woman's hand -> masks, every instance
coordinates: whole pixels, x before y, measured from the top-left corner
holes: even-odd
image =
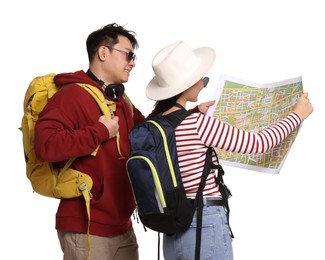
[[[211,101],[210,101],[202,103],[199,105],[198,104],[198,109],[201,113],[206,114],[210,106],[212,106],[215,102],[215,100]]]
[[[294,107],[293,111],[298,114],[301,118],[303,120],[307,118],[313,111],[313,107],[308,97],[308,93],[302,93]]]

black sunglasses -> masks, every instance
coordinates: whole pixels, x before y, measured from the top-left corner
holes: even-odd
[[[136,54],[134,52],[130,51],[129,52],[121,50],[108,46],[106,46],[107,48],[118,51],[119,52],[126,54],[126,57],[129,62],[132,60],[135,61],[136,59]]]

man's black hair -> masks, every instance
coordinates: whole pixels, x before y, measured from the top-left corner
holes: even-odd
[[[126,37],[131,42],[132,46],[134,49],[138,48],[138,43],[135,37],[136,35],[134,31],[130,31],[119,25],[115,23],[113,23],[102,27],[102,28],[93,32],[88,36],[86,43],[89,61],[90,61],[94,58],[95,54],[100,46],[104,45],[113,47],[114,45],[118,43],[118,36],[120,35]]]

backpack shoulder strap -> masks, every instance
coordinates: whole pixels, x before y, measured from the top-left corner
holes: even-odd
[[[110,101],[106,100],[103,94],[98,88],[89,84],[83,83],[78,83],[78,85],[85,89],[96,101],[101,110],[103,114],[109,118],[111,118],[115,109],[115,103]]]
[[[113,113],[116,109],[116,105],[114,101],[112,101],[106,100],[104,96],[98,88],[89,84],[83,83],[78,83],[78,85],[84,88],[87,92],[93,96],[93,97],[97,102],[103,114],[110,118],[113,116]],[[133,108],[132,103],[129,97],[125,94],[123,94],[123,97],[127,104],[131,112],[133,118]]]
[[[218,164],[212,164],[212,168],[216,169],[218,170],[218,174],[215,180],[219,187],[219,190],[222,196],[222,200],[223,200],[225,208],[227,213],[228,223],[230,230],[232,238],[234,238],[234,236],[231,228],[229,219],[230,209],[229,205],[228,200],[232,195],[231,191],[229,189],[224,182],[223,178],[224,172],[223,167],[220,165],[218,157],[216,152],[213,148],[212,151],[214,152],[217,159]]]
[[[78,85],[82,87],[84,89],[94,98],[102,112],[106,117],[110,118],[114,115],[113,114],[115,104],[113,101],[111,104],[107,104],[110,103],[106,100],[105,100],[104,96],[98,88],[89,84],[83,83],[78,83]],[[100,146],[99,144],[96,149],[91,153],[91,155],[96,156],[98,150]]]
[[[129,97],[124,93],[122,97],[123,97],[127,104],[131,112],[133,118],[134,115],[133,106],[131,101]]]
[[[102,112],[106,117],[111,118],[114,116],[114,111],[116,110],[116,106],[115,102],[107,100],[106,100],[102,92],[96,87],[89,84],[83,83],[78,83],[78,85],[85,89],[95,100],[100,108]],[[119,154],[120,158],[121,159],[125,158],[122,153],[120,147],[120,141],[119,143],[120,137],[119,133],[118,131],[116,138],[117,149]],[[100,145],[98,145],[98,147],[90,154],[94,156],[96,155]]]
[[[180,109],[166,115],[162,116],[167,122],[175,128],[188,116],[195,112],[192,110],[187,110],[182,106],[177,103],[175,103],[175,106],[180,108]]]

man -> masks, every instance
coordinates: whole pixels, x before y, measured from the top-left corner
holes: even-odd
[[[105,26],[89,35],[86,42],[89,61],[89,68],[87,72],[79,71],[72,73],[64,73],[56,75],[55,80],[56,84],[62,87],[51,99],[42,112],[36,124],[35,131],[35,152],[38,159],[45,161],[57,162],[62,168],[69,158],[76,158],[71,167],[87,174],[92,178],[93,184],[91,191],[89,232],[90,236],[90,258],[95,259],[134,260],[138,259],[138,246],[130,217],[135,209],[135,205],[125,166],[130,150],[128,133],[134,125],[143,121],[144,117],[125,95],[123,83],[127,82],[130,74],[135,65],[136,56],[133,51],[138,45],[134,32],[129,31],[115,23]],[[84,198],[80,197],[68,199],[61,199],[56,216],[56,228],[65,260],[76,259],[86,259],[88,254],[88,242],[87,238],[88,218]],[[112,110],[113,116],[109,119],[102,114],[96,102],[89,93],[75,83],[86,83],[97,87],[108,101],[115,103]],[[98,151],[95,156],[91,154],[94,150]]]

